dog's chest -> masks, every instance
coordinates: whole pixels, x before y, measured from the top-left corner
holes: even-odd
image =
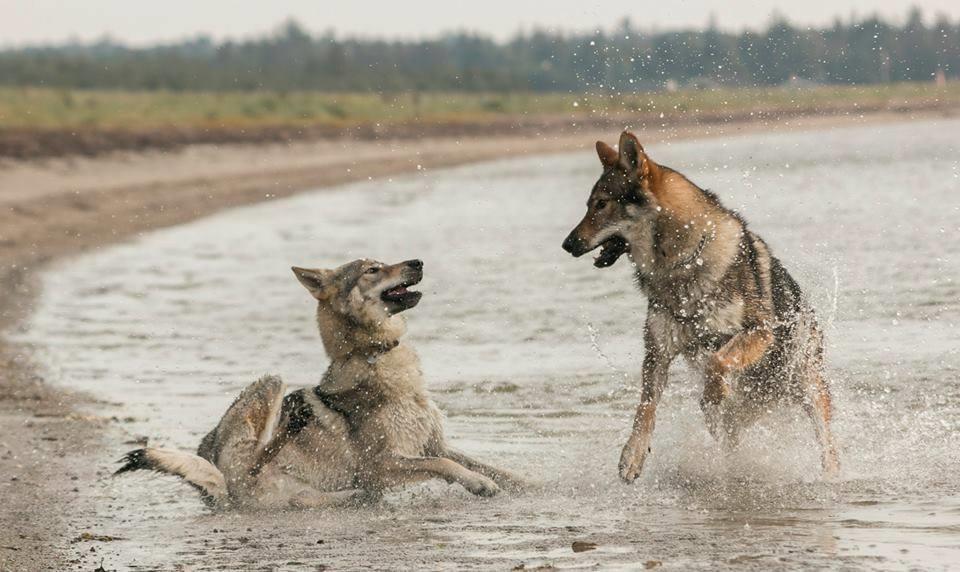
[[[412,351],[406,351],[401,347],[381,357],[373,367],[371,383],[378,398],[376,410],[370,412],[370,419],[362,420],[364,437],[378,442],[376,449],[385,449],[394,454],[417,456],[427,454],[438,439],[442,439],[442,415],[423,390],[423,381],[418,359]]]
[[[650,326],[662,331],[654,332],[658,339],[671,340],[676,346],[677,351],[690,355],[714,352],[743,328],[745,305],[741,298],[728,299],[705,295],[695,290],[683,294],[673,290],[670,296],[657,297],[650,295],[650,310],[657,313],[658,319],[648,322]]]
[[[634,265],[636,285],[651,300],[657,304],[669,309],[678,316],[690,317],[703,312],[702,304],[710,299],[716,286],[716,281],[703,265],[704,261],[696,256],[697,250],[692,251],[690,260],[681,255],[682,251],[675,245],[665,247],[662,240],[657,240],[653,232],[649,230],[631,237],[631,249],[629,255]]]
[[[694,318],[680,324],[686,339],[685,352],[688,356],[694,356],[710,354],[718,350],[733,336],[742,330],[743,325],[744,305],[743,300],[738,300],[704,304]]]
[[[745,307],[743,299],[738,298],[730,301],[716,301],[711,304],[706,304],[698,321],[694,323],[705,333],[726,334],[734,334],[742,328]]]
[[[393,400],[383,406],[376,414],[376,437],[381,441],[383,446],[393,454],[416,456],[436,454],[433,450],[442,437],[442,416],[434,404],[424,396],[410,396],[406,398]]]
[[[742,321],[744,307],[742,301],[733,298],[718,290],[714,281],[695,272],[681,272],[680,271],[641,276],[638,271],[637,282],[640,289],[656,308],[664,310],[681,323],[696,325],[698,329],[720,332],[736,329]]]
[[[698,256],[688,259],[681,257],[659,254],[654,237],[643,237],[647,239],[635,245],[631,243],[631,257],[635,264],[636,282],[642,293],[648,298],[653,309],[670,317],[683,332],[682,336],[686,341],[704,337],[730,335],[740,330],[743,322],[745,306],[742,298],[734,296],[719,286],[717,276],[722,274]]]

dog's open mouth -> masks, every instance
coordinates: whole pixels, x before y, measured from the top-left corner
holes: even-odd
[[[389,289],[385,290],[381,293],[381,300],[395,306],[398,306],[403,309],[407,309],[411,308],[417,304],[422,296],[422,292],[409,290],[408,288],[420,282],[421,277],[415,279],[407,280],[400,284]]]
[[[629,243],[622,237],[618,235],[614,235],[609,238],[600,245],[600,252],[594,261],[594,265],[599,268],[605,268],[612,265],[624,254],[629,250]]]

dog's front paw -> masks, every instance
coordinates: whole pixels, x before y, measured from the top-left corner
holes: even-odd
[[[501,489],[494,481],[486,477],[478,475],[478,476],[469,480],[464,483],[464,487],[472,494],[483,497],[491,497],[499,493]]]
[[[619,464],[619,474],[622,480],[627,483],[633,483],[639,476],[641,472],[647,451],[646,449],[636,436],[631,436],[623,449]]]

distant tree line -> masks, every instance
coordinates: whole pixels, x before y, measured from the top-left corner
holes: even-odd
[[[174,44],[135,48],[109,42],[14,49],[0,52],[0,85],[94,88],[192,90],[450,91],[635,91],[661,88],[666,85],[715,84],[741,86],[774,85],[793,80],[838,84],[858,84],[908,80],[927,81],[940,74],[951,79],[960,75],[960,23],[939,15],[932,24],[926,23],[919,9],[912,9],[901,25],[873,17],[817,29],[799,27],[776,17],[765,30],[730,33],[711,25],[702,31],[640,31],[626,18],[612,31],[573,34],[538,30],[520,33],[504,43],[473,33],[455,33],[424,41],[395,41],[341,38],[332,33],[313,36],[292,20],[270,37],[217,43],[203,37]]]

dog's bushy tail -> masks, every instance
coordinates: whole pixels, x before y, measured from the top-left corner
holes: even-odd
[[[177,476],[200,491],[205,502],[212,505],[221,504],[228,499],[228,491],[224,475],[210,462],[196,455],[175,450],[160,448],[144,448],[128,452],[119,462],[125,463],[113,474],[116,475],[137,470],[148,470]]]

